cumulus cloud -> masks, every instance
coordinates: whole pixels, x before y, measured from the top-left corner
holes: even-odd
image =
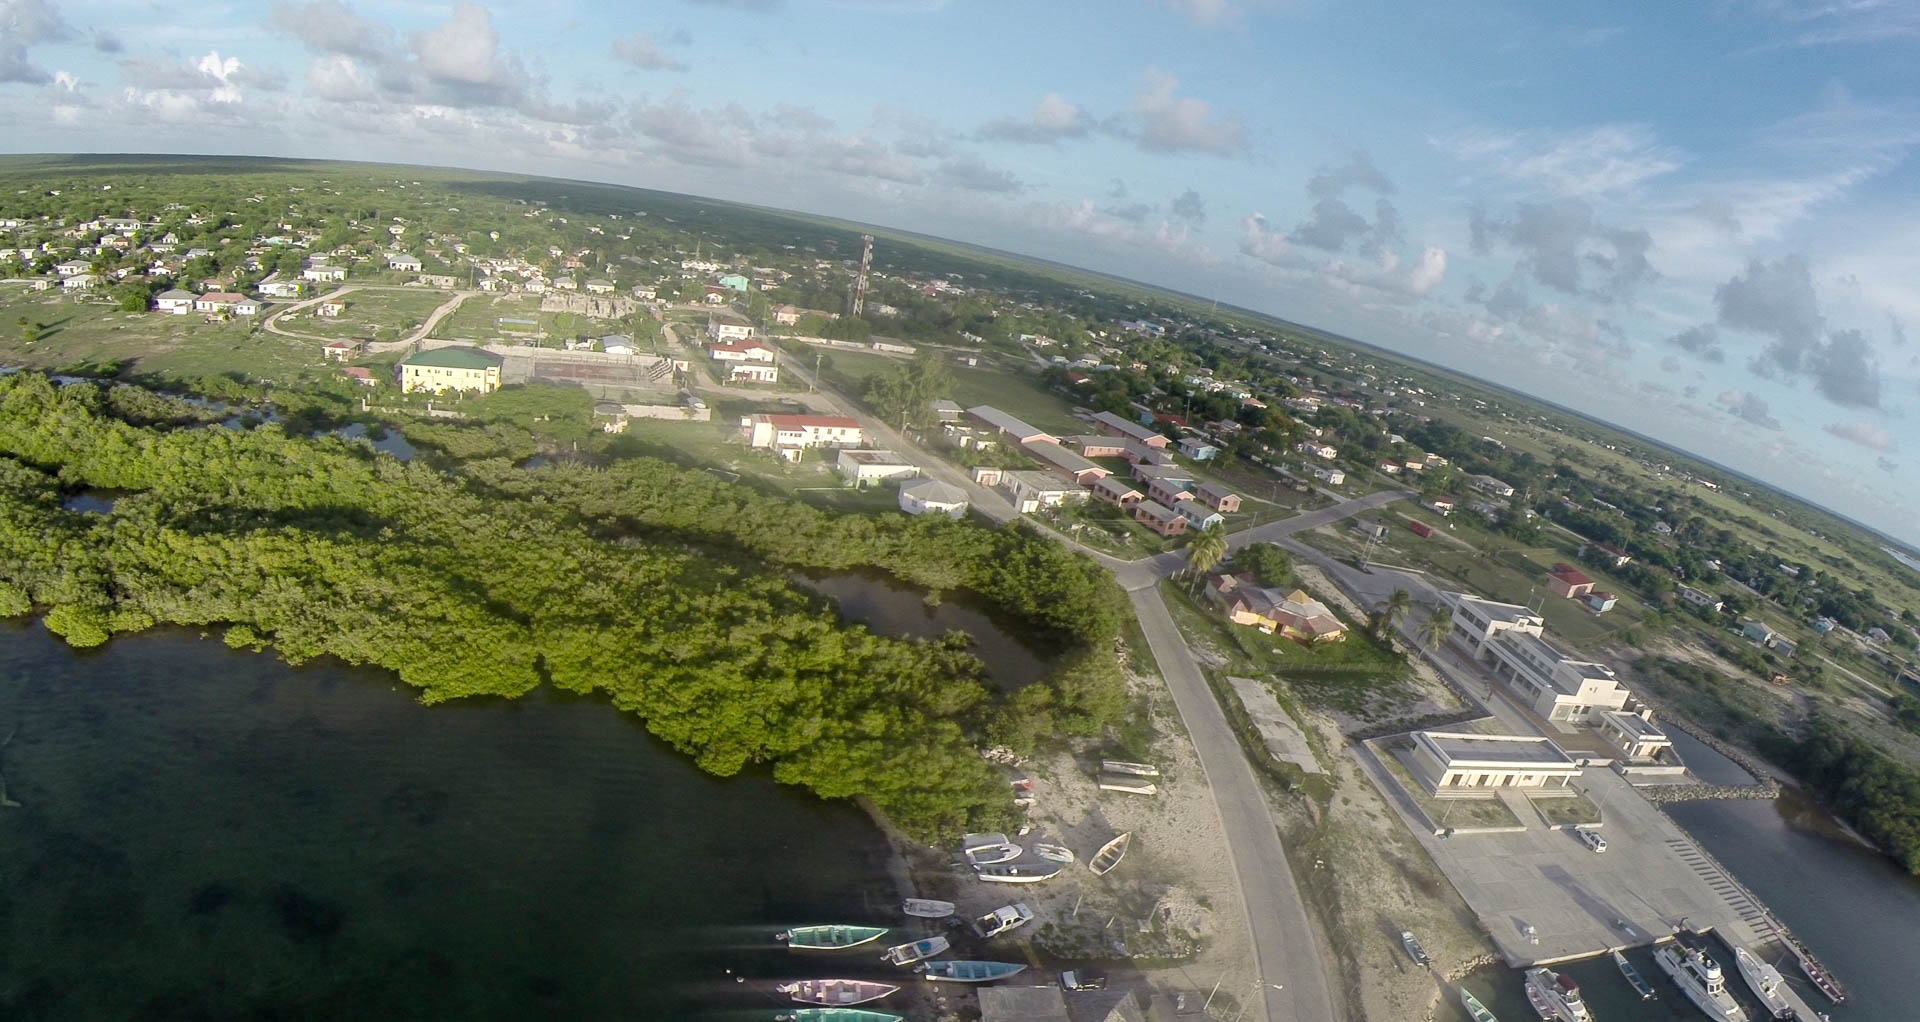
[[[1679,169],[1685,162],[1681,152],[1658,142],[1650,127],[1636,124],[1608,124],[1557,134],[1492,131],[1469,131],[1433,141],[1461,161],[1481,166],[1492,173],[1542,189],[1559,197],[1590,199],[1630,190],[1648,181]]]
[[[1313,206],[1310,218],[1295,227],[1287,236],[1294,243],[1332,251],[1342,251],[1349,241],[1370,232],[1371,223],[1338,198],[1329,197],[1318,200]]]
[[[333,102],[361,102],[376,99],[380,94],[375,80],[352,58],[341,53],[318,56],[308,67],[305,79],[308,92],[316,97]]]
[[[1423,250],[1420,260],[1413,265],[1408,274],[1407,286],[1414,295],[1427,295],[1444,280],[1447,264],[1447,256],[1445,250],[1437,246],[1427,245]]]
[[[1230,156],[1246,147],[1243,127],[1238,116],[1232,113],[1216,114],[1209,103],[1198,98],[1177,96],[1178,78],[1155,67],[1146,69],[1147,88],[1136,98],[1137,144],[1143,149],[1156,152],[1202,152]]]
[[[1336,196],[1351,187],[1365,188],[1380,194],[1392,194],[1395,189],[1391,181],[1374,165],[1364,151],[1354,150],[1344,164],[1321,167],[1309,180],[1306,187],[1310,195],[1316,198]]]
[[[1204,223],[1206,217],[1204,201],[1196,191],[1189,188],[1169,204],[1169,212],[1175,218],[1197,226]]]
[[[393,34],[386,26],[361,16],[341,0],[314,0],[306,5],[282,1],[273,5],[268,21],[269,26],[293,37],[314,53],[342,55],[369,62],[382,62],[397,56],[399,48]]]
[[[1004,118],[988,123],[976,133],[983,139],[1030,144],[1054,144],[1063,139],[1086,137],[1094,127],[1094,121],[1084,108],[1072,103],[1056,93],[1047,93],[1026,118]]]
[[[610,48],[610,54],[615,60],[643,70],[662,70],[685,71],[685,65],[662,50],[647,33],[637,31],[614,41]]]
[[[1256,211],[1243,218],[1241,222],[1241,237],[1238,247],[1240,252],[1252,258],[1273,265],[1280,265],[1288,258],[1289,248],[1285,237],[1282,233],[1272,229],[1264,215]]]
[[[1799,372],[1806,353],[1818,344],[1824,324],[1807,264],[1800,255],[1790,255],[1770,263],[1756,257],[1738,274],[1716,289],[1715,298],[1719,324],[1756,333],[1773,338],[1757,367],[1763,371],[1774,368],[1790,373]]]
[[[1154,212],[1154,207],[1147,203],[1132,203],[1121,205],[1112,205],[1101,207],[1101,211],[1106,214],[1134,224],[1144,223]]]
[[[1873,423],[1863,420],[1830,423],[1822,427],[1825,432],[1855,444],[1885,453],[1895,453],[1898,449],[1898,442],[1891,432]]]
[[[1009,194],[1021,191],[1023,186],[1011,172],[989,166],[974,155],[964,154],[944,161],[938,169],[937,176],[942,182],[972,191],[1000,194]]]
[[[1724,350],[1721,346],[1717,329],[1711,324],[1701,324],[1689,328],[1667,339],[1668,343],[1709,362],[1722,362],[1725,358]]]
[[[30,48],[41,43],[66,41],[74,37],[74,30],[46,0],[0,0],[0,83],[9,82],[42,85],[52,81],[51,73],[31,61],[29,54]]]
[[[1781,430],[1781,424],[1772,416],[1767,402],[1751,392],[1736,389],[1723,392],[1717,398],[1718,402],[1732,413],[1751,424],[1770,430]]]
[[[1645,230],[1616,228],[1597,221],[1589,204],[1576,200],[1520,203],[1510,219],[1495,219],[1477,207],[1469,211],[1470,241],[1476,254],[1490,254],[1495,242],[1504,242],[1521,255],[1521,265],[1536,282],[1565,293],[1608,302],[1627,300],[1636,288],[1659,277],[1647,256],[1653,245],[1651,236]]]
[[[95,50],[102,53],[114,54],[122,51],[124,46],[120,39],[113,33],[105,29],[96,29],[92,35],[92,44]]]
[[[1809,350],[1808,370],[1813,377],[1818,390],[1836,404],[1852,407],[1879,407],[1882,381],[1872,358],[1872,348],[1863,334],[1855,330],[1834,332],[1825,343]]]
[[[430,79],[456,87],[496,91],[516,89],[524,82],[524,71],[501,50],[499,33],[487,8],[477,3],[463,2],[455,5],[446,21],[430,29],[412,33],[409,42],[420,68]]]

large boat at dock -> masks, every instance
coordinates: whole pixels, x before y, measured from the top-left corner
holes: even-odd
[[[1748,1022],[1746,1012],[1726,990],[1723,970],[1702,948],[1681,944],[1668,944],[1655,949],[1654,958],[1656,962],[1688,999],[1716,1022]]]
[[[884,998],[898,991],[899,986],[855,979],[811,979],[781,984],[777,989],[799,1003],[846,1007]]]
[[[1542,1017],[1564,1022],[1593,1022],[1593,1018],[1583,999],[1577,983],[1569,976],[1542,967],[1527,970],[1525,975],[1528,989],[1541,994],[1541,1001],[1535,1001],[1531,994],[1529,998],[1538,1010],[1542,1000],[1552,1012]]]
[[[1741,976],[1776,1020],[1793,1020],[1796,1013],[1780,990],[1785,981],[1777,969],[1744,947],[1733,946],[1736,964]]]
[[[854,947],[874,941],[888,932],[886,927],[843,925],[824,925],[802,926],[777,934],[776,939],[786,942],[789,948],[797,950],[837,950]]]
[[[1657,995],[1652,986],[1627,959],[1621,951],[1615,949],[1611,954],[1611,958],[1618,969],[1643,1000],[1655,999]]]

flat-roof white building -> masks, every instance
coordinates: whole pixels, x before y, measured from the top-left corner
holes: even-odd
[[[1453,607],[1454,639],[1502,680],[1508,681],[1536,714],[1549,720],[1573,723],[1594,723],[1599,712],[1623,710],[1629,694],[1618,682],[1613,670],[1602,664],[1576,660],[1552,646],[1544,637],[1545,618],[1527,607],[1482,599],[1463,593],[1443,594]]]
[[[1412,734],[1411,766],[1430,794],[1437,797],[1458,796],[1484,796],[1499,788],[1566,788],[1581,770],[1578,764],[1549,739],[1544,737],[1420,731]]]
[[[1002,483],[1012,496],[1015,507],[1021,514],[1029,514],[1045,507],[1055,507],[1087,498],[1088,491],[1076,484],[1044,471],[1016,470],[1003,473]]]
[[[1483,657],[1486,645],[1498,636],[1512,632],[1526,633],[1538,636],[1544,634],[1545,618],[1527,607],[1487,600],[1464,593],[1451,592],[1441,594],[1452,605],[1453,637],[1477,657]]]
[[[1622,711],[1604,711],[1597,715],[1598,731],[1621,752],[1623,758],[1630,763],[1649,762],[1659,759],[1672,748],[1671,738],[1646,715]]]
[[[964,517],[969,505],[968,495],[961,488],[935,479],[923,479],[903,484],[900,489],[898,499],[900,510],[910,514],[944,514],[954,518]]]
[[[918,467],[893,451],[876,449],[844,449],[839,451],[835,467],[848,483],[859,488],[890,479],[916,477],[919,473]]]

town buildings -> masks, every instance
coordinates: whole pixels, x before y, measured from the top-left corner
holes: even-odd
[[[967,494],[960,488],[935,479],[921,479],[901,485],[898,497],[898,504],[901,510],[910,514],[943,514],[956,519],[963,517],[969,506]]]
[[[1347,627],[1323,604],[1299,589],[1288,591],[1259,587],[1251,574],[1218,574],[1208,580],[1205,592],[1208,600],[1221,608],[1233,623],[1252,626],[1306,643],[1341,641],[1345,638]]]
[[[501,368],[504,360],[499,356],[476,348],[461,346],[450,346],[421,351],[407,357],[396,366],[399,384],[405,393],[425,391],[439,394],[449,390],[484,394],[497,390],[501,385]]]
[[[840,416],[798,414],[757,414],[743,417],[741,426],[751,448],[771,450],[785,460],[798,461],[806,449],[820,447],[859,447],[865,440],[864,431],[857,420]]]
[[[1569,787],[1580,772],[1580,766],[1551,740],[1543,737],[1426,731],[1412,733],[1413,749],[1410,758],[1412,769],[1432,797],[1485,796],[1500,788],[1537,789]]]

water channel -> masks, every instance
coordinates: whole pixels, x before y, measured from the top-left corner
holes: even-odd
[[[0,1018],[73,1020],[149,1018],[768,1019],[782,1006],[774,981],[825,975],[898,975],[864,952],[810,961],[772,943],[774,931],[809,922],[901,923],[883,835],[852,803],[822,801],[754,770],[729,780],[706,776],[603,701],[542,691],[517,701],[481,699],[425,709],[389,674],[325,661],[292,669],[271,656],[231,651],[214,636],[167,628],[75,653],[33,621],[0,621],[0,754],[6,805],[0,818]],[[968,627],[1000,684],[1030,681],[1042,660],[962,600],[927,610],[918,591],[854,575],[808,582],[879,632],[927,634]]]

